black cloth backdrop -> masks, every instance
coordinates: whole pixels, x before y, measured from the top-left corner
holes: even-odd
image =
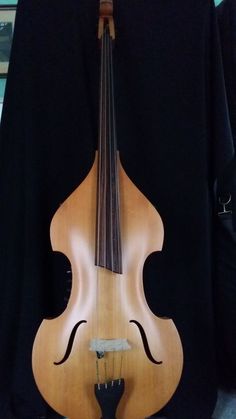
[[[228,105],[229,105],[229,112],[234,142],[235,145],[236,141],[236,77],[235,73],[236,67],[236,4],[234,0],[224,0],[217,8],[217,16],[219,25],[220,39],[222,54],[226,89]]]
[[[135,183],[158,209],[164,222],[165,240],[163,251],[149,258],[144,268],[145,290],[149,304],[155,314],[173,317],[181,336],[185,358],[183,374],[178,390],[163,412],[169,419],[210,419],[216,399],[216,376],[213,297],[212,286],[215,253],[213,243],[214,182],[233,157],[233,145],[227,109],[214,4],[208,0],[186,0],[158,2],[154,0],[114,0],[117,37],[114,53],[118,141],[121,157],[125,170]],[[20,0],[18,7],[13,46],[1,126],[0,159],[0,273],[1,277],[0,354],[1,359],[0,410],[3,419],[52,417],[53,413],[42,399],[35,386],[31,370],[31,349],[35,334],[43,317],[57,314],[66,306],[64,299],[69,261],[51,251],[49,236],[50,220],[60,204],[82,181],[92,164],[97,141],[99,51],[97,39],[97,0],[49,0]]]
[[[224,201],[227,201],[231,195],[231,201],[227,209],[232,210],[232,214],[220,214],[217,225],[217,273],[214,284],[216,293],[216,297],[217,351],[219,384],[224,387],[229,388],[236,388],[236,359],[235,355],[236,351],[236,307],[235,303],[236,287],[236,156],[225,172],[223,182],[220,181],[219,191]],[[220,40],[222,52],[225,81],[230,120],[234,143],[236,146],[236,2],[233,0],[224,0],[217,8],[217,14],[220,32]]]

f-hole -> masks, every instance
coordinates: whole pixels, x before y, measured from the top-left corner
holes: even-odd
[[[71,332],[68,342],[67,348],[64,357],[60,360],[62,361],[54,362],[54,365],[60,365],[64,363],[69,358],[73,345],[75,337],[77,330],[81,324],[86,323],[88,322],[86,320],[82,320],[77,323],[76,323]]]
[[[150,350],[149,345],[146,334],[141,324],[135,320],[130,320],[130,323],[133,323],[138,327],[142,340],[145,352],[149,360],[153,363],[158,365],[162,364],[162,361],[157,361],[152,355]]]

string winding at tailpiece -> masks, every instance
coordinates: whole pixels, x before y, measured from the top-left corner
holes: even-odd
[[[124,392],[125,384],[124,379],[122,378],[120,379],[114,380],[101,384],[95,384],[94,389],[96,398],[98,402],[101,409],[102,417],[101,419],[116,419],[116,413],[117,407],[122,396]]]

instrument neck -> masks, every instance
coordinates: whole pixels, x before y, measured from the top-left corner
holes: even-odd
[[[98,153],[98,174],[97,197],[97,223],[96,246],[96,265],[101,266],[118,273],[122,273],[121,247],[120,228],[120,221],[119,184],[117,162],[117,145],[115,116],[113,71],[112,48],[113,39],[110,33],[109,22],[106,21],[101,39],[101,62],[100,85],[100,105]]]
[[[99,16],[98,33],[98,37],[100,40],[104,33],[105,26],[108,25],[110,35],[113,40],[115,39],[115,30],[113,16],[113,0],[100,0]]]
[[[115,111],[114,94],[113,71],[112,43],[112,39],[109,34],[108,26],[106,26],[104,33],[101,39],[101,61],[100,84],[100,95],[99,118],[99,136],[98,149],[100,156],[109,159],[116,160],[117,145],[116,130]]]

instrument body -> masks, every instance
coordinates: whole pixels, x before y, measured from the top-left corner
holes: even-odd
[[[33,369],[36,382],[42,395],[55,410],[71,419],[99,419],[99,407],[94,395],[93,384],[97,378],[96,356],[89,348],[91,339],[97,336],[107,339],[126,338],[131,345],[130,350],[113,354],[108,352],[104,359],[99,360],[99,373],[101,382],[119,376],[122,362],[122,373],[125,377],[125,392],[118,407],[117,419],[142,419],[160,409],[170,398],[176,389],[181,375],[183,358],[182,348],[178,333],[172,320],[157,318],[150,310],[145,300],[142,276],[144,262],[150,253],[162,249],[163,235],[163,226],[160,216],[150,203],[128,178],[119,162],[121,225],[123,264],[123,274],[118,274],[94,265],[96,196],[97,180],[97,158],[85,180],[59,208],[51,222],[51,238],[53,249],[64,253],[71,262],[73,277],[71,296],[66,310],[56,319],[43,321],[38,331],[33,347]],[[152,356],[162,364],[155,364],[147,358],[139,328],[130,320],[136,320],[144,329]],[[53,363],[62,360],[74,326],[82,321],[87,321],[78,326],[69,358],[61,366]]]
[[[34,342],[32,363],[35,380],[41,393],[47,402],[59,413],[72,419],[97,419],[101,417],[100,406],[103,419],[142,419],[154,413],[163,407],[171,397],[179,382],[182,370],[183,358],[182,347],[178,333],[172,320],[158,318],[150,310],[145,298],[143,286],[143,267],[146,259],[151,253],[162,249],[164,234],[163,224],[160,216],[153,206],[129,179],[121,164],[117,147],[115,120],[112,51],[115,34],[111,0],[101,0],[101,13],[99,21],[99,37],[101,41],[101,65],[99,131],[98,149],[94,163],[87,177],[59,208],[52,219],[50,233],[53,250],[61,252],[67,256],[70,261],[72,270],[72,287],[68,306],[58,318],[43,321],[38,331]],[[112,401],[112,406],[107,415],[107,406]],[[117,397],[113,394],[122,388]]]

